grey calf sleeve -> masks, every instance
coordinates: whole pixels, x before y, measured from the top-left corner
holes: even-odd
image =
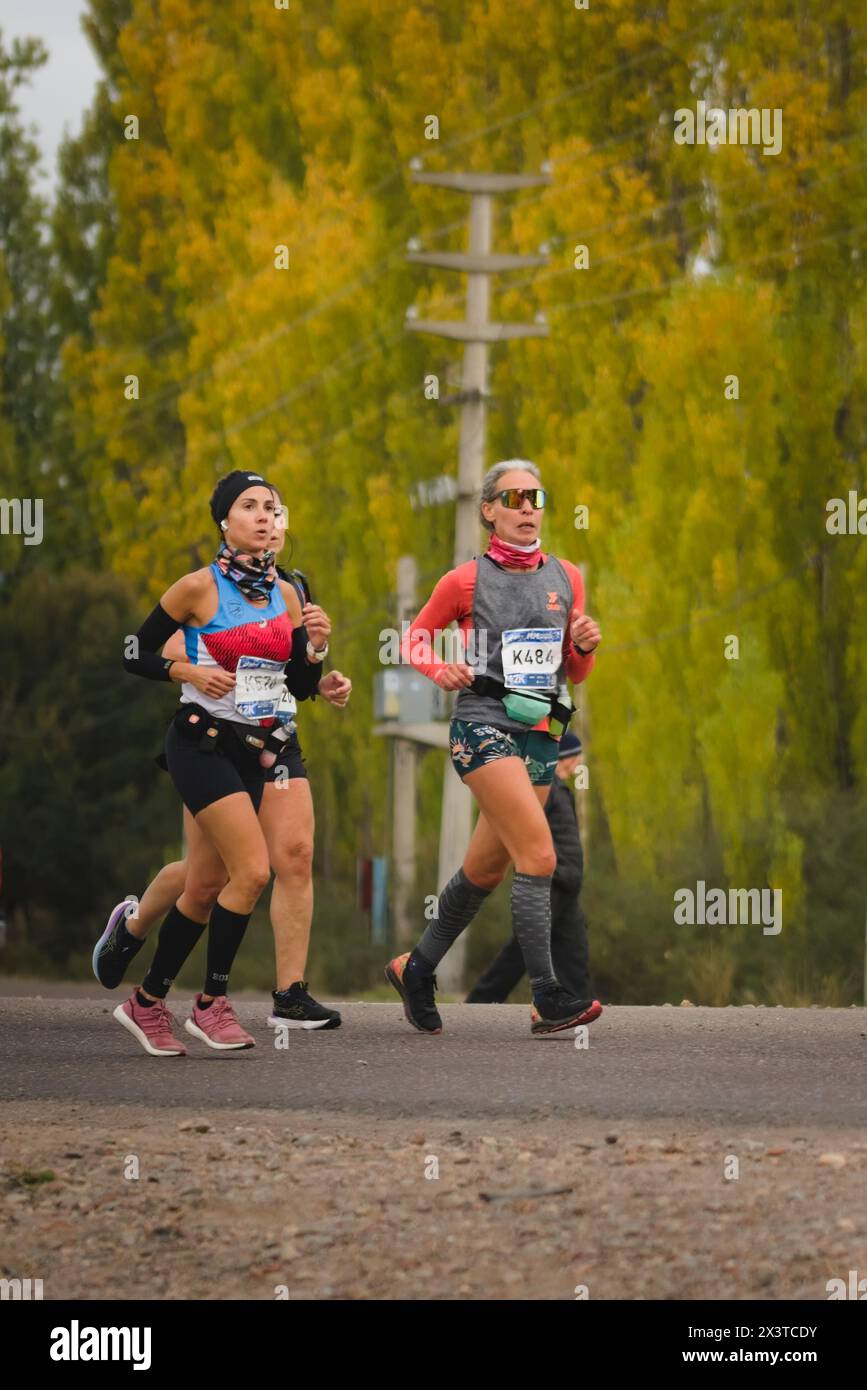
[[[556,984],[550,949],[551,923],[550,899],[552,875],[538,876],[514,872],[511,896],[513,930],[521,949],[533,993]]]
[[[490,892],[472,883],[460,868],[443,889],[438,899],[438,916],[428,925],[416,948],[419,954],[432,966],[436,966],[457,938],[469,924]]]

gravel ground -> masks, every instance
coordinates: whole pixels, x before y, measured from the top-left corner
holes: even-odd
[[[109,1015],[125,991],[23,989],[19,980],[3,1001],[4,1042],[0,1058],[0,1276],[43,1280],[45,1299],[505,1299],[590,1300],[826,1300],[829,1279],[867,1276],[867,1088],[864,1068],[867,1028],[863,1009],[607,1008],[580,1050],[570,1034],[534,1041],[526,1007],[445,1005],[443,1037],[425,1039],[408,1027],[397,1003],[341,1004],[345,1026],[326,1034],[294,1033],[281,1049],[265,1025],[268,997],[236,996],[239,1015],[258,1041],[252,1051],[221,1056],[194,1042],[186,1059],[149,1059]],[[181,990],[172,1005],[180,1022],[189,1004]]]
[[[591,1299],[825,1299],[827,1279],[867,1269],[867,1146],[863,1128],[716,1124],[653,1120],[616,1124],[597,1117],[429,1120],[247,1108],[187,1114],[142,1106],[81,1104],[45,1100],[6,1103],[0,1169],[0,1263],[4,1277],[43,1278],[45,1299],[143,1298],[148,1299],[574,1299],[580,1285]]]

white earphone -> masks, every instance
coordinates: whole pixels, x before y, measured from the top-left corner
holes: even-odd
[[[221,529],[226,530],[227,530],[227,520],[223,519],[220,523]]]

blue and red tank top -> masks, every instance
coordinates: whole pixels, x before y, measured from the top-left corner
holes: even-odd
[[[235,674],[241,656],[285,664],[292,654],[293,627],[279,584],[275,582],[266,607],[255,607],[247,601],[232,582],[223,575],[215,562],[209,566],[217,587],[218,606],[213,618],[201,627],[182,624],[187,658],[191,665],[216,666]],[[181,687],[181,703],[197,703],[217,717],[251,725],[270,724],[274,720],[253,718],[243,714],[236,708],[235,691],[231,690],[218,699],[207,696],[190,683],[184,682]]]

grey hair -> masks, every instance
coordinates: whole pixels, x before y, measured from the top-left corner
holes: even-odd
[[[489,469],[482,482],[480,502],[493,502],[499,490],[497,486],[500,479],[505,473],[517,470],[528,471],[541,481],[541,475],[537,466],[533,463],[524,459],[514,458],[494,465]],[[490,532],[494,531],[494,524],[486,519],[481,510],[480,505],[480,519],[484,528]]]

